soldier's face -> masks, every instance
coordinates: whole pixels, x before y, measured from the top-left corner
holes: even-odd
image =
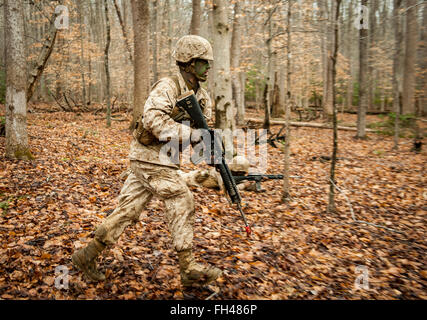
[[[194,71],[195,75],[198,80],[203,82],[207,80],[208,70],[210,69],[210,65],[208,60],[198,59],[196,59],[194,63]]]

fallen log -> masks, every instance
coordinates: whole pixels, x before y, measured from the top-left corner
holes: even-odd
[[[390,113],[392,111],[366,111],[366,115],[386,115]],[[353,114],[358,114],[358,111],[356,110],[344,110],[344,113]]]
[[[292,126],[299,127],[312,127],[322,129],[332,129],[332,125],[324,123],[299,122],[290,122],[291,127]],[[357,127],[350,127],[338,126],[338,130],[351,131],[357,131]],[[273,125],[284,125],[286,121],[280,120],[270,120],[270,124]],[[263,123],[265,121],[262,119],[253,118],[249,118],[248,117],[247,122],[259,123]],[[375,132],[374,130],[366,128],[366,132]]]

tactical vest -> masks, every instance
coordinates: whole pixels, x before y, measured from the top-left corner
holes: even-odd
[[[136,122],[135,129],[133,132],[133,136],[137,139],[137,141],[144,145],[149,145],[154,142],[158,143],[159,142],[157,138],[143,127],[143,116],[141,116],[139,120]],[[185,111],[175,105],[171,112],[170,116],[173,120],[177,122],[181,122],[186,120],[191,121],[191,119]],[[175,84],[178,91],[178,98],[181,94],[181,89],[178,78],[177,76],[172,76],[168,78],[170,78]],[[152,86],[151,90],[153,90],[155,87],[161,80],[160,80]]]

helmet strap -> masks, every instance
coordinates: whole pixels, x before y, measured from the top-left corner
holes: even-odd
[[[190,70],[191,66],[190,64],[187,64],[184,69],[185,72],[187,73],[191,73],[191,68]]]
[[[180,67],[181,74],[183,77],[189,90],[193,90],[196,93],[199,87],[199,82],[194,73],[194,66],[192,69],[192,64],[187,64],[185,67],[181,68]]]

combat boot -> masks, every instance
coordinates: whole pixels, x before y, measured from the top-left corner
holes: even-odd
[[[93,239],[86,247],[81,249],[72,255],[72,260],[73,264],[81,270],[87,276],[92,280],[97,281],[101,281],[105,280],[105,275],[98,270],[96,264],[96,259],[104,249],[107,246],[96,239]]]
[[[215,267],[206,265],[202,265],[195,262],[193,254],[191,249],[181,251],[177,251],[178,255],[180,270],[181,282],[184,287],[198,286],[202,286],[207,284],[212,281],[216,280],[222,273],[222,271]]]

